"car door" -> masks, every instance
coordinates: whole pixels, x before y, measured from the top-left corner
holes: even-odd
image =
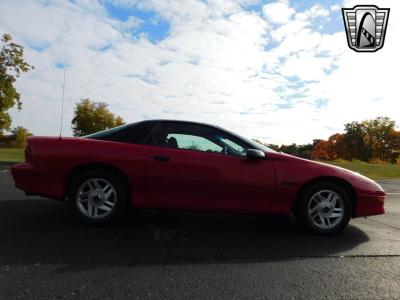
[[[147,173],[147,186],[149,203],[154,207],[162,207],[207,210],[234,211],[255,211],[266,212],[273,197],[275,181],[275,174],[272,162],[268,160],[250,160],[244,155],[248,146],[216,128],[188,123],[169,123],[162,122],[154,129],[151,141]]]

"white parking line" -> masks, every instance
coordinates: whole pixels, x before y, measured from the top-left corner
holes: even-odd
[[[0,171],[0,173],[5,173],[9,171],[7,170],[2,170],[4,171]]]
[[[388,195],[400,195],[400,192],[393,192],[391,193],[385,193]]]

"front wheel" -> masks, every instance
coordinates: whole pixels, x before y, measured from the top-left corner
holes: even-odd
[[[91,171],[88,171],[82,174],[75,179],[72,184],[69,191],[69,203],[72,210],[77,216],[87,222],[96,223],[108,221],[114,219],[125,211],[128,200],[128,194],[126,189],[118,177],[111,173],[100,170],[95,170]]]
[[[325,234],[333,234],[340,231],[346,227],[350,219],[352,212],[351,198],[345,189],[334,183],[319,183],[309,188],[301,197],[295,211],[295,216],[298,221],[314,233]]]

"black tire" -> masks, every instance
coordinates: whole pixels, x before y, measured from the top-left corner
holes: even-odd
[[[298,223],[313,233],[324,235],[329,235],[337,233],[343,230],[348,224],[352,214],[352,202],[349,193],[341,186],[332,182],[321,182],[315,184],[307,189],[299,198],[294,211],[295,218]],[[329,195],[328,191],[332,191],[337,200],[337,196],[341,198],[341,208],[344,216],[337,218],[329,219],[331,217],[322,217],[321,214],[325,213],[324,209],[326,210],[328,216],[332,216],[334,206],[328,207],[322,207],[327,202],[321,201],[325,203],[318,205],[314,205],[315,202],[320,200],[315,200],[317,196],[315,195]],[[335,221],[332,224],[327,224],[327,219]],[[313,213],[309,210],[313,210],[315,208],[317,211]],[[331,227],[329,228],[320,228],[324,226]],[[340,208],[336,208],[337,211]],[[316,216],[313,219],[312,216]],[[319,225],[318,222],[322,222]]]
[[[128,209],[129,205],[129,192],[128,188],[124,183],[119,176],[111,171],[104,170],[98,169],[100,170],[89,170],[80,174],[75,178],[73,180],[68,189],[68,203],[73,213],[82,220],[88,223],[101,223],[113,221],[124,216]],[[85,207],[84,202],[80,201],[78,194],[80,190],[87,182],[92,180],[96,180],[100,187],[104,186],[108,183],[113,188],[112,195],[111,194],[113,204],[110,211],[104,212],[104,216],[91,217],[83,212]],[[100,205],[97,211],[102,212]],[[104,196],[103,201],[107,201]],[[108,207],[106,203],[102,204]]]

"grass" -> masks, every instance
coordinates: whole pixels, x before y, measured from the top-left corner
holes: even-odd
[[[354,171],[373,179],[394,178],[400,178],[400,165],[395,165],[380,163],[378,164],[366,163],[367,162],[353,161],[337,160],[335,161],[323,161],[326,163],[334,165]]]
[[[0,162],[20,162],[24,161],[24,149],[22,148],[0,148]]]

